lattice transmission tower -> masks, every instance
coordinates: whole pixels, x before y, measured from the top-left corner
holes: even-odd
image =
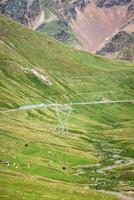
[[[57,121],[58,125],[57,126],[58,130],[61,134],[68,133],[68,125],[67,127],[69,117],[70,117],[72,110],[72,106],[65,104],[56,104],[54,107],[54,108],[56,112]]]

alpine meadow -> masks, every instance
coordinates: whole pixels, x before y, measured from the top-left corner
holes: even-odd
[[[80,50],[76,50],[72,47],[70,47],[41,32],[34,31],[21,25],[10,18],[1,14],[0,17],[0,138],[1,142],[0,149],[0,199],[3,200],[108,200],[132,200],[134,197],[134,96],[133,90],[134,84],[134,63],[128,61],[112,60]]]

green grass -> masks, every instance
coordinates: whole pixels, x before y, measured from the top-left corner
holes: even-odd
[[[107,173],[105,176],[94,173],[94,167],[90,167],[86,170],[84,175],[77,174],[79,168],[83,169],[85,165],[101,164],[100,169],[106,166],[115,164],[116,159],[111,160],[111,156],[117,155],[124,160],[134,158],[133,131],[134,106],[128,103],[116,104],[81,106],[74,106],[68,122],[69,134],[62,135],[57,130],[57,120],[55,110],[46,108],[16,112],[0,112],[0,133],[1,147],[0,145],[1,164],[2,188],[1,199],[20,199],[78,199],[89,199],[94,200],[99,198],[103,200],[117,199],[110,195],[87,189],[84,193],[80,193],[85,184],[96,189],[101,187],[93,187],[90,178],[91,177],[99,176],[101,184],[105,180],[109,187],[101,188],[108,190],[112,189],[121,191],[125,188],[119,185],[119,180],[124,181],[126,188],[133,184],[129,182],[130,170],[128,169],[129,174],[125,174],[124,169],[114,172],[114,176],[120,175],[120,179],[113,181],[111,186],[111,174]],[[0,18],[0,33],[1,37],[0,44],[0,111],[25,105],[51,102],[56,103],[66,103],[75,102],[98,101],[104,98],[112,100],[129,99],[133,99],[133,81],[134,67],[133,63],[118,61],[112,61],[98,56],[94,56],[85,52],[77,51],[62,44],[45,35],[27,29],[1,15]],[[33,73],[34,70],[45,77],[53,84],[49,85],[46,81],[42,81],[38,76]],[[62,118],[65,113],[61,113]],[[18,187],[21,183],[22,187]],[[70,194],[70,190],[74,191]]]
[[[14,199],[18,200],[23,199],[29,199],[33,200],[40,199],[44,200],[47,199],[57,199],[55,200],[63,199],[68,200],[72,199],[76,199],[81,200],[79,199],[88,200],[97,200],[98,198],[102,200],[104,199],[107,200],[117,200],[117,198],[112,196],[99,193],[96,192],[88,189],[84,187],[80,186],[69,185],[64,183],[60,184],[60,182],[55,183],[51,181],[49,181],[34,177],[27,177],[24,175],[20,175],[8,172],[10,173],[6,174],[2,174],[1,177],[2,186],[0,190],[1,190],[1,198],[2,200],[7,199]]]

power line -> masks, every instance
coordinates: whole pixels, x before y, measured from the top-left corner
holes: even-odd
[[[61,104],[63,103],[56,103],[42,104],[44,103],[40,104],[37,104],[22,106],[14,109],[2,110],[0,112],[13,112],[25,110],[28,110],[40,108],[53,108],[57,107],[61,109],[66,109],[64,108],[68,109],[67,107],[71,106],[84,105],[82,106],[86,105],[101,104],[106,104],[121,103],[134,103],[134,100],[118,100],[114,101],[110,100],[102,100],[104,101],[100,101],[86,102],[81,102],[67,103]]]
[[[118,103],[134,103],[134,100],[121,100],[113,101],[109,100],[105,100],[103,101],[99,101],[91,102],[87,102],[73,103],[67,105],[86,105],[99,104],[105,104]]]
[[[95,105],[96,104],[105,104],[122,103],[134,103],[134,100],[119,100],[115,101],[109,100],[98,101],[90,102],[82,102],[66,103],[64,104],[52,103],[48,100],[47,101],[51,103],[46,104],[38,104],[22,106],[16,109],[12,109],[3,111],[0,111],[1,112],[14,112],[26,110],[30,110],[40,108],[53,108],[55,110],[58,124],[58,130],[61,134],[68,133],[68,128],[67,123],[73,109],[72,107],[75,106]]]

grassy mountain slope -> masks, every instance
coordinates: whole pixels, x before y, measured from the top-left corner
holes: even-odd
[[[1,199],[11,199],[14,195],[16,199],[60,199],[94,199],[111,200],[117,198],[111,195],[99,193],[88,188],[111,190],[126,191],[131,190],[133,186],[133,163],[112,170],[99,173],[102,168],[116,164],[116,162],[127,163],[127,159],[132,159],[134,154],[133,137],[133,130],[134,108],[133,104],[116,104],[81,106],[75,106],[68,122],[69,134],[62,135],[58,133],[56,113],[54,109],[39,109],[16,112],[4,112],[4,110],[25,105],[51,102],[56,103],[62,103],[96,101],[104,99],[116,100],[123,99],[133,99],[133,95],[132,91],[134,67],[132,63],[119,61],[110,61],[104,58],[98,56],[94,56],[81,51],[77,51],[62,44],[40,33],[34,32],[26,28],[22,27],[18,24],[1,15],[0,18],[0,79],[1,97],[0,101],[1,149],[1,176],[2,184]]]

